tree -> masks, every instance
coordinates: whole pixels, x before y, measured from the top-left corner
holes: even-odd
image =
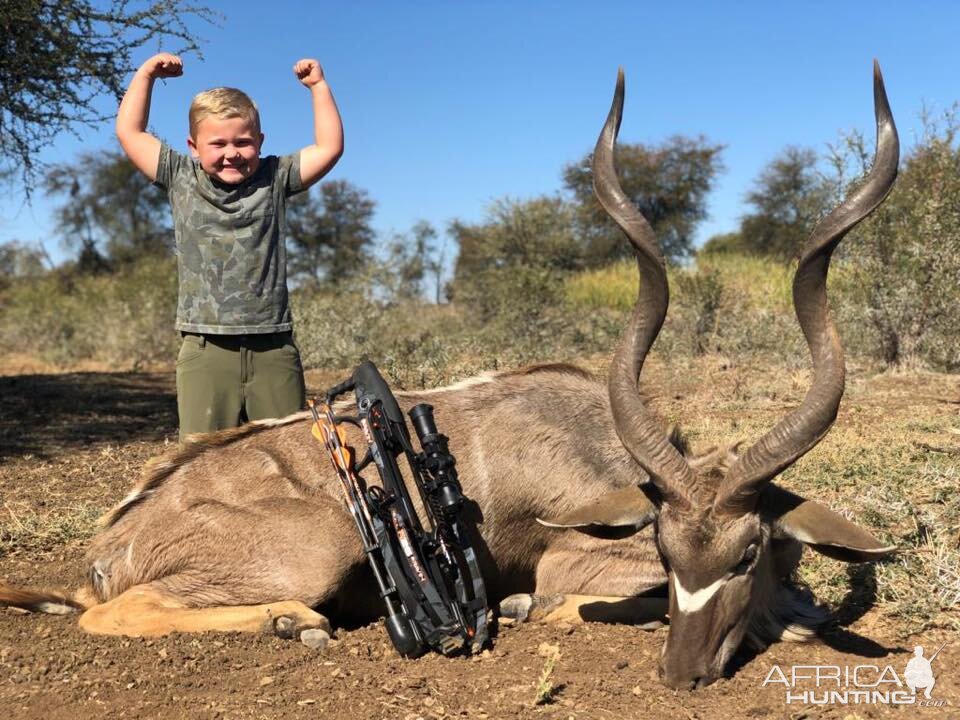
[[[445,237],[442,243],[437,244],[437,234],[431,225],[432,237],[430,252],[426,265],[426,272],[430,275],[433,280],[434,286],[434,302],[439,305],[442,300],[444,292],[444,287],[442,281],[445,265],[447,245],[447,240]]]
[[[396,235],[390,245],[385,276],[390,285],[388,292],[394,300],[413,300],[422,298],[424,291],[424,283],[428,273],[436,278],[436,302],[439,303],[439,274],[443,259],[438,259],[435,245],[438,233],[429,222],[422,220],[414,224],[410,235]]]
[[[355,278],[365,270],[370,260],[370,252],[375,236],[371,223],[376,205],[366,191],[345,180],[320,183],[319,197],[313,193],[303,193],[292,198],[288,206],[287,222],[290,240],[288,266],[291,277],[300,279],[314,285],[327,284],[336,285]]]
[[[83,153],[76,161],[49,173],[45,185],[47,193],[64,199],[55,212],[58,230],[65,245],[79,250],[78,266],[83,271],[95,271],[105,269],[109,263],[126,263],[144,256],[167,254],[174,243],[166,195],[135,169],[122,152]]]
[[[190,16],[208,21],[216,17],[209,9],[191,4],[188,0],[151,0],[146,5],[125,0],[112,0],[108,3],[91,0],[0,0],[0,24],[3,48],[0,59],[0,169],[19,174],[29,193],[37,178],[37,154],[63,132],[76,132],[77,126],[92,126],[114,115],[112,107],[107,113],[98,107],[97,100],[105,95],[119,99],[124,92],[126,76],[134,69],[131,58],[135,50],[148,43],[169,40],[180,43],[175,52],[198,52],[198,39],[186,26]]]
[[[704,137],[692,138],[676,136],[659,145],[618,144],[616,156],[617,172],[623,190],[648,221],[655,232],[665,255],[669,260],[678,261],[691,253],[693,233],[698,223],[707,217],[706,198],[718,173],[723,169],[720,156],[723,146],[710,144]],[[578,162],[567,166],[563,172],[565,187],[573,193],[576,209],[576,223],[588,264],[601,265],[629,254],[631,250],[620,231],[595,199],[592,184],[592,152]]]
[[[45,262],[49,264],[49,258],[42,247],[34,247],[18,241],[14,240],[0,244],[0,291],[18,280],[35,278],[45,274]]]
[[[746,196],[747,203],[753,206],[754,211],[742,217],[739,235],[740,247],[748,253],[771,256],[784,260],[797,257],[803,245],[819,218],[829,210],[833,194],[830,182],[817,171],[818,157],[814,150],[788,146],[766,166],[754,183],[754,188]]]
[[[483,321],[503,312],[512,317],[527,312],[534,312],[557,299],[562,279],[571,272],[583,267],[582,249],[573,231],[573,208],[560,197],[540,197],[529,201],[499,200],[490,207],[483,223],[472,225],[457,221],[451,223],[449,233],[459,244],[459,253],[449,294],[456,300],[472,307]]]

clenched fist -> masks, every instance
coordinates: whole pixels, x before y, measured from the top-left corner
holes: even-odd
[[[183,63],[179,57],[170,53],[158,53],[150,58],[141,65],[139,72],[145,73],[150,79],[176,77],[183,74]]]
[[[293,67],[294,73],[303,85],[310,88],[316,85],[324,80],[324,76],[323,71],[318,61],[314,59],[300,59]]]

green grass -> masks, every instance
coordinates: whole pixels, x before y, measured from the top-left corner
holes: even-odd
[[[637,296],[639,286],[636,265],[634,261],[623,261],[606,267],[581,273],[574,276],[567,282],[565,290],[566,300],[575,307],[587,310],[605,308],[627,312],[632,308]]]
[[[679,278],[705,272],[716,272],[722,277],[726,291],[733,297],[770,312],[792,314],[791,286],[794,267],[762,258],[734,255],[719,255],[706,258],[689,268],[670,268],[669,275],[672,301],[682,301],[683,297],[678,297]],[[626,312],[632,309],[638,290],[637,268],[634,260],[625,260],[606,267],[581,273],[571,278],[566,284],[566,299],[575,306],[587,309],[607,308]]]

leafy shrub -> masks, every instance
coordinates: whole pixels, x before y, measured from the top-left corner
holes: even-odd
[[[844,284],[845,314],[860,330],[860,340],[872,353],[890,365],[923,365],[950,370],[960,368],[960,255],[960,149],[956,148],[960,122],[954,107],[939,121],[924,116],[925,134],[903,161],[896,185],[880,209],[854,230],[844,244],[842,254],[848,275]],[[846,137],[846,152],[855,157],[864,156],[862,137]]]
[[[376,354],[377,328],[383,318],[379,306],[362,293],[356,292],[339,293],[321,292],[309,293],[299,292],[292,295],[292,310],[294,315],[296,339],[304,365],[308,367],[342,368],[355,363],[361,358]]]

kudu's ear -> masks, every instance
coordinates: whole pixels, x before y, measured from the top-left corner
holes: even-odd
[[[761,491],[759,507],[762,514],[771,524],[774,538],[793,538],[807,545],[816,551],[829,557],[846,562],[864,562],[879,559],[895,551],[895,546],[886,546],[862,528],[821,504],[804,498],[771,483]]]
[[[596,537],[608,539],[618,539],[634,534],[652,522],[656,515],[656,508],[643,491],[638,486],[630,486],[607,493],[587,504],[556,518],[546,519],[537,518],[537,522],[547,527],[565,529],[574,529]]]

